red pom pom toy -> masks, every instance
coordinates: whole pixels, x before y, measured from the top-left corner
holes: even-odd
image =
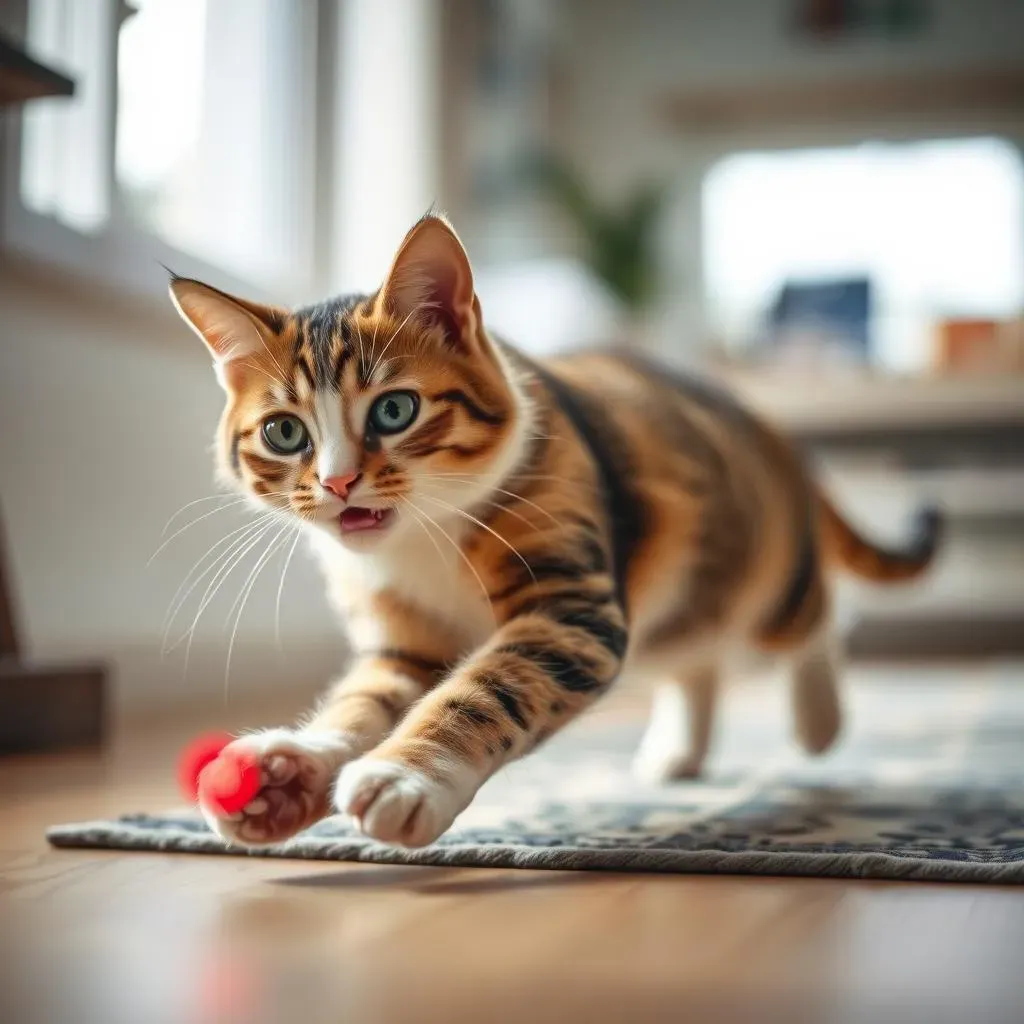
[[[257,761],[250,755],[240,752],[225,752],[225,748],[234,740],[231,736],[220,732],[199,737],[186,748],[179,761],[178,778],[182,791],[189,800],[196,801],[202,793],[203,802],[225,814],[233,814],[242,810],[257,794],[260,788],[260,770]]]

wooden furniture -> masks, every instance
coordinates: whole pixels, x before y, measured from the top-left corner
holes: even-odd
[[[0,509],[0,754],[100,744],[104,736],[106,669],[102,664],[39,665],[26,662],[19,638],[13,585],[7,565],[2,513]],[[9,40],[0,36],[0,106],[6,107],[46,96],[72,96],[76,85],[70,78],[38,62]]]
[[[107,685],[107,669],[101,664],[38,665],[26,662],[19,641],[13,590],[6,564],[6,554],[0,517],[0,754],[58,749],[65,747],[99,745],[103,741],[105,729],[105,696]]]
[[[8,39],[0,36],[0,105],[23,103],[32,99],[54,96],[72,96],[76,87],[73,80],[31,58],[25,51]]]

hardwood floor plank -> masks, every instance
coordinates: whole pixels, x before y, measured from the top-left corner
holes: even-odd
[[[803,1021],[1020,1021],[1024,1015],[1024,888],[817,879],[519,871],[340,864],[201,856],[49,850],[41,835],[46,824],[177,802],[168,767],[188,730],[179,728],[119,741],[108,759],[85,754],[0,761],[0,987],[4,1021],[17,1022],[281,1022],[504,1021]]]

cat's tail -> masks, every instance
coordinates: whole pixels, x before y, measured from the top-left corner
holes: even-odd
[[[895,582],[912,580],[923,574],[933,561],[944,531],[944,516],[936,507],[925,507],[916,514],[913,534],[904,545],[896,547],[882,546],[863,537],[842,517],[829,500],[819,493],[819,510],[825,562],[865,579],[876,582]]]

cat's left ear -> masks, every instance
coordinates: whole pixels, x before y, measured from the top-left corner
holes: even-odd
[[[471,354],[486,343],[482,329],[480,307],[474,291],[473,277],[467,253],[451,225],[440,215],[431,212],[421,219],[407,234],[397,253],[382,290],[383,296],[395,315],[417,321],[425,326],[437,325],[442,328],[447,342],[457,349]]]

